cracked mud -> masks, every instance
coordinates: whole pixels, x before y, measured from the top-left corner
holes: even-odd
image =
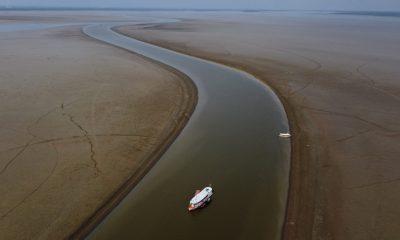
[[[0,34],[0,83],[0,109],[1,113],[0,124],[0,239],[62,239],[67,237],[147,161],[148,156],[162,145],[171,131],[175,130],[177,119],[183,118],[193,103],[189,97],[195,93],[181,86],[185,80],[179,75],[131,53],[94,41],[83,36],[79,27],[66,27],[54,29],[7,33],[7,37]]]
[[[250,72],[267,83],[278,92],[286,106],[292,125],[294,146],[292,156],[291,184],[285,233],[285,239],[394,239],[400,235],[399,206],[400,197],[399,184],[400,163],[398,159],[400,154],[400,113],[399,50],[400,32],[393,29],[400,27],[399,19],[387,18],[356,18],[326,15],[300,15],[248,14],[240,13],[211,16],[201,13],[181,16],[185,21],[149,27],[143,30],[134,26],[119,27],[119,31],[139,39],[177,51],[211,60]]]

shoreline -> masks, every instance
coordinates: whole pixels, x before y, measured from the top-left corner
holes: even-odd
[[[179,135],[186,125],[192,114],[197,104],[198,97],[196,85],[189,77],[177,70],[164,64],[142,55],[96,39],[89,36],[83,32],[81,27],[82,36],[96,42],[124,50],[130,53],[138,56],[158,66],[179,76],[182,92],[186,95],[177,112],[174,114],[176,118],[175,124],[171,124],[163,133],[164,139],[159,146],[154,149],[156,150],[149,154],[144,162],[135,173],[116,190],[109,198],[105,200],[101,207],[84,222],[83,222],[79,228],[69,235],[68,239],[83,239],[91,233],[101,222],[125,197],[143,178],[148,173]]]
[[[311,152],[307,151],[306,142],[308,141],[303,141],[299,138],[310,138],[304,135],[299,125],[306,124],[301,118],[303,117],[300,112],[296,112],[294,105],[290,103],[290,100],[281,93],[273,84],[263,77],[243,65],[239,65],[232,62],[222,60],[217,57],[209,56],[206,57],[201,54],[196,54],[196,50],[186,49],[183,51],[173,46],[169,45],[167,41],[152,41],[142,37],[120,30],[131,25],[126,25],[113,28],[114,31],[122,35],[136,39],[140,41],[162,47],[173,51],[220,64],[242,71],[253,76],[261,82],[259,83],[266,84],[276,95],[282,104],[287,115],[292,136],[291,139],[290,165],[289,174],[289,178],[288,195],[286,203],[286,210],[282,230],[282,239],[292,239],[295,237],[304,237],[311,236],[311,231],[298,234],[292,227],[291,220],[296,216],[297,220],[303,213],[296,213],[301,209],[296,209],[296,202],[304,199],[304,195],[299,195],[303,192],[299,192],[295,185],[305,181],[298,181],[302,177],[298,175],[304,170],[299,164],[301,160],[311,156]]]
[[[399,199],[397,175],[399,169],[397,137],[399,113],[393,110],[398,106],[399,84],[397,80],[400,72],[396,65],[398,58],[395,41],[400,35],[391,28],[400,22],[393,22],[388,26],[390,19],[373,20],[368,18],[360,18],[356,21],[338,16],[317,16],[240,15],[208,16],[200,14],[183,19],[180,23],[162,24],[143,28],[132,26],[122,27],[121,31],[140,40],[194,56],[231,66],[251,73],[268,84],[278,94],[286,109],[294,135],[292,149],[290,178],[289,191],[285,224],[282,230],[284,239],[315,239],[392,238],[399,235],[398,220],[395,216],[400,209],[396,203]],[[354,31],[357,27],[375,29],[374,35],[367,31]],[[348,23],[350,27],[344,27],[344,23]]]
[[[80,26],[64,26],[50,29],[34,29],[28,32],[15,31],[2,38],[3,60],[2,68],[5,74],[2,108],[7,110],[2,121],[4,129],[1,134],[5,140],[1,146],[2,182],[0,190],[5,194],[2,200],[1,232],[4,239],[28,238],[61,239],[69,237],[119,190],[127,180],[136,181],[156,162],[157,158],[182,128],[196,103],[197,90],[185,76],[158,65],[138,55],[95,41],[83,34]],[[18,71],[22,67],[26,66],[26,71]],[[11,129],[20,129],[17,133]],[[10,193],[7,189],[14,189]]]

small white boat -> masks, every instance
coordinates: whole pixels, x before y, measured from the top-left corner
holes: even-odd
[[[281,133],[280,132],[279,137],[284,138],[290,138],[291,136],[291,134],[289,133]]]
[[[206,206],[211,200],[211,196],[213,195],[213,191],[211,187],[205,187],[202,191],[198,190],[196,191],[194,196],[190,201],[188,208],[189,211],[192,211]]]

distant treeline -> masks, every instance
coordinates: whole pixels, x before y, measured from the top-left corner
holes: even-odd
[[[352,15],[370,16],[383,17],[400,17],[400,12],[384,11],[337,11],[339,12],[334,12],[333,14]]]
[[[252,12],[275,11],[284,11],[282,10],[268,10],[246,9],[202,9],[180,8],[97,8],[75,7],[8,7],[0,6],[0,10],[21,11],[26,11],[45,10],[66,11],[70,10],[77,11],[201,11],[199,12],[205,11],[203,12],[210,11],[237,11]]]

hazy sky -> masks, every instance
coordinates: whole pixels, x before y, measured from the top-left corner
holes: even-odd
[[[16,6],[57,7],[96,7],[137,8],[204,8],[257,9],[293,9],[316,10],[381,10],[400,11],[400,0],[0,0],[0,6]]]

